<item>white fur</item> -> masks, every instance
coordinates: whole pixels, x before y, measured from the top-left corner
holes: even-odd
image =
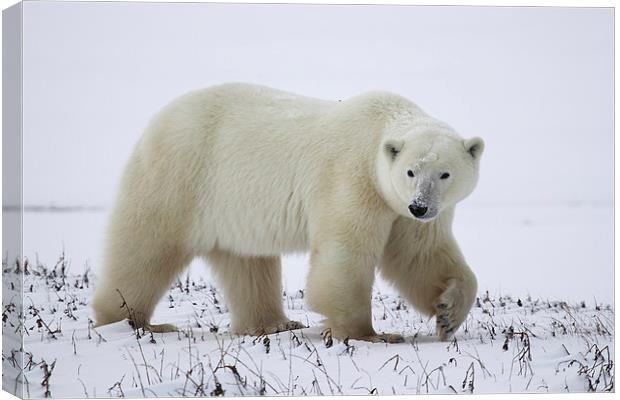
[[[370,92],[339,103],[303,97],[260,86],[241,84],[226,84],[186,94],[163,109],[153,119],[128,162],[109,224],[103,272],[92,304],[99,326],[129,317],[135,325],[166,331],[170,326],[153,327],[148,324],[155,305],[174,279],[195,256],[210,260],[231,312],[232,330],[237,333],[271,332],[302,326],[285,318],[281,298],[280,254],[311,250],[311,267],[307,287],[309,306],[327,317],[327,323],[336,337],[395,340],[399,337],[377,335],[372,327],[370,299],[375,265],[415,307],[430,315],[437,314],[447,327],[438,326],[443,339],[464,320],[476,293],[475,278],[466,264],[450,231],[454,205],[472,191],[477,179],[479,157],[483,148],[481,139],[462,140],[446,125],[433,119],[408,100],[387,92]],[[407,208],[420,192],[437,210],[437,215],[427,223],[414,220]],[[400,146],[395,158],[385,151],[387,142]],[[450,171],[451,179],[444,181],[436,178],[444,171]],[[405,174],[410,167],[419,173],[413,180]]]

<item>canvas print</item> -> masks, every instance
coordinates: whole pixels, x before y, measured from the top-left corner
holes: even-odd
[[[3,389],[21,398],[156,397],[457,394],[615,392],[613,201],[613,10],[608,8],[90,2],[49,2],[25,1],[3,11]]]

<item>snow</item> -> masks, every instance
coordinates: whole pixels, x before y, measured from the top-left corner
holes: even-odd
[[[24,216],[24,246],[31,274],[25,276],[24,297],[27,333],[24,340],[28,397],[44,397],[45,364],[51,371],[48,388],[53,397],[120,396],[184,396],[252,394],[285,395],[316,394],[398,394],[470,392],[475,393],[597,391],[610,389],[613,381],[614,327],[613,290],[612,207],[577,205],[558,207],[482,207],[465,202],[457,211],[454,231],[479,281],[479,301],[452,343],[438,342],[434,330],[434,320],[421,317],[384,282],[378,279],[373,297],[373,324],[378,331],[401,333],[407,338],[404,344],[373,344],[352,340],[327,347],[322,336],[321,316],[307,310],[302,294],[309,263],[305,254],[284,257],[284,302],[288,316],[310,327],[300,331],[279,333],[265,338],[231,337],[228,332],[229,318],[225,304],[202,261],[195,261],[160,302],[154,314],[153,323],[174,323],[181,329],[180,333],[150,335],[139,331],[140,339],[125,321],[95,329],[88,323],[92,315],[88,305],[100,270],[101,244],[108,211],[68,212],[27,212]],[[10,354],[4,350],[4,387],[13,387],[16,377]],[[6,330],[15,319],[7,309]],[[63,247],[66,255],[52,273]],[[18,293],[4,289],[5,301]],[[59,272],[64,264],[66,277]]]
[[[23,377],[26,397],[42,398],[47,393],[54,397],[153,397],[157,396],[371,394],[542,392],[613,391],[614,313],[611,307],[484,294],[474,307],[463,327],[452,342],[439,342],[434,335],[434,321],[420,316],[398,297],[377,291],[373,295],[373,316],[375,328],[380,331],[401,333],[407,338],[404,344],[390,344],[331,340],[319,325],[320,316],[305,309],[303,291],[285,291],[282,297],[289,317],[304,322],[309,328],[260,337],[232,336],[228,333],[229,314],[220,293],[208,282],[185,275],[174,284],[156,310],[154,323],[175,323],[181,330],[175,333],[155,334],[134,329],[125,321],[96,328],[92,327],[88,305],[97,279],[91,271],[73,272],[65,276],[68,261],[61,258],[55,265],[28,265],[25,277],[25,372]],[[8,354],[3,357],[4,387],[16,384],[13,361]],[[15,266],[5,266],[5,274],[14,274]],[[6,329],[16,328],[5,322]]]

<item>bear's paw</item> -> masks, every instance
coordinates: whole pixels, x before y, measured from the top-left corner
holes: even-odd
[[[449,339],[461,325],[467,316],[470,306],[465,304],[463,300],[465,296],[466,289],[461,280],[453,279],[448,279],[446,288],[439,297],[435,305],[436,327],[440,340],[445,341]]]

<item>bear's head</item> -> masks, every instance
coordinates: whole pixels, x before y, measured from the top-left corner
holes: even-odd
[[[386,136],[382,141],[378,156],[377,169],[378,180],[383,196],[391,208],[399,214],[425,222],[432,220],[443,210],[453,206],[472,192],[478,180],[479,162],[484,149],[484,141],[480,138],[462,139],[450,128],[442,124],[424,124],[408,129],[406,133],[394,137]]]

